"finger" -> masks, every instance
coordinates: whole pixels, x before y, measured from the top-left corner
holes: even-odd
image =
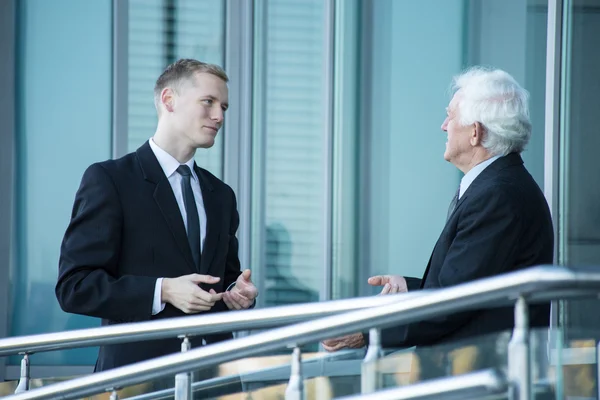
[[[391,285],[387,283],[386,283],[383,288],[380,294],[383,295],[385,295],[389,293],[391,289]]]
[[[381,275],[377,276],[373,276],[368,279],[368,284],[374,286],[382,286],[389,282],[389,276],[387,275]]]
[[[232,310],[236,309],[232,302],[231,301],[229,296],[228,295],[224,295],[223,297],[223,301],[230,310]]]
[[[334,349],[334,347],[338,344],[339,340],[337,339],[326,339],[328,340],[324,340],[321,342],[324,348],[329,349]]]
[[[251,286],[242,289],[236,292],[237,293],[242,296],[249,300],[251,300],[255,299],[258,295],[258,291],[256,287],[252,284],[250,284]]]
[[[343,342],[338,342],[331,346],[328,346],[330,352],[337,351],[345,347]]]
[[[228,292],[224,294],[223,299],[226,303],[230,309],[234,309],[239,310],[243,309],[242,305],[237,302],[233,297],[230,292]]]
[[[214,303],[221,300],[223,296],[223,293],[213,293],[207,292],[203,290],[198,287],[196,287],[192,295],[196,298],[195,299],[203,301],[207,303]]]
[[[393,284],[391,288],[390,293],[398,293],[399,291],[399,286],[397,284]]]
[[[213,284],[219,282],[221,278],[208,275],[194,274],[190,274],[192,275],[188,275],[191,281],[197,284],[200,283],[209,283]]]
[[[184,312],[188,314],[191,314],[209,310],[213,307],[205,304],[196,304],[188,302],[184,302],[181,307],[176,307],[178,308]]]
[[[333,352],[335,351],[334,347],[326,346],[328,345],[323,344],[323,348],[328,352]]]
[[[213,307],[216,302],[214,301],[205,300],[197,298],[192,296],[187,303],[188,307],[189,307],[193,309],[202,310],[200,309],[205,308],[209,309]]]
[[[243,296],[238,293],[230,292],[229,294],[229,298],[233,300],[235,303],[239,304],[242,308],[246,309],[251,305],[252,301],[244,296]]]
[[[251,270],[249,269],[247,269],[243,271],[241,275],[242,279],[248,282],[250,282],[251,276]]]

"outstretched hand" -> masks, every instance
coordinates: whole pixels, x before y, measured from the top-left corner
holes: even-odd
[[[408,292],[407,282],[403,276],[395,275],[379,275],[368,278],[368,284],[372,286],[383,286],[383,288],[379,295]]]
[[[251,271],[247,268],[239,276],[236,281],[235,285],[231,291],[225,291],[223,294],[223,300],[229,309],[241,310],[242,309],[247,309],[253,304],[255,299],[258,295],[258,290],[251,280]]]

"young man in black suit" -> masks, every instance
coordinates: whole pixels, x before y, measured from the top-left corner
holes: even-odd
[[[159,122],[154,136],[134,152],[116,160],[109,160],[91,165],[85,172],[75,198],[71,219],[62,242],[56,295],[63,311],[101,318],[103,325],[177,317],[191,314],[221,312],[231,309],[246,309],[252,306],[258,291],[251,280],[250,270],[240,271],[236,233],[239,222],[235,195],[231,188],[206,170],[198,167],[193,160],[197,148],[211,148],[222,124],[228,105],[227,74],[219,67],[188,58],[170,64],[157,80],[154,93]],[[146,341],[101,347],[96,367],[100,371],[180,351],[182,341],[174,339]],[[191,338],[192,347],[231,338],[230,333]]]
[[[550,264],[553,260],[553,230],[550,212],[542,191],[525,168],[520,154],[528,142],[531,132],[528,105],[528,93],[505,71],[474,68],[455,78],[454,95],[447,109],[447,116],[441,127],[448,137],[444,157],[465,174],[449,209],[447,221],[435,246],[422,279],[390,275],[370,277],[369,284],[383,287],[382,294],[428,289],[443,288],[540,264]],[[388,347],[428,346],[512,329],[514,325],[512,307],[462,313],[383,330],[382,345]],[[362,333],[324,341],[325,350],[333,351],[347,347],[362,347],[366,341]],[[547,326],[549,321],[549,306],[532,307],[530,322],[536,326]]]

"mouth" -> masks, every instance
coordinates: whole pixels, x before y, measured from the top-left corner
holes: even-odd
[[[206,126],[204,127],[210,130],[216,134],[218,132],[218,128],[216,127],[210,126]]]

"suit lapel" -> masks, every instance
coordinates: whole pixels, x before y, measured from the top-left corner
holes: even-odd
[[[185,227],[179,208],[169,181],[165,175],[148,142],[137,150],[138,158],[146,180],[156,184],[153,195],[154,199],[167,223],[177,245],[184,257],[188,265],[193,271],[197,271],[193,259],[187,238]]]
[[[222,207],[218,200],[219,200],[215,194],[213,186],[209,181],[204,171],[195,164],[194,170],[199,178],[207,221],[205,237],[201,259],[200,274],[210,274],[213,258],[214,258],[220,237],[219,223],[222,219]]]
[[[516,153],[511,153],[494,161],[478,175],[458,201],[452,213],[448,218],[442,232],[443,235],[448,224],[452,219],[454,215],[465,201],[469,194],[473,192],[474,188],[487,182],[489,178],[496,175],[498,171],[504,168],[517,165],[522,165],[523,161],[520,155]],[[421,288],[423,288],[429,273],[433,257],[440,239],[438,239],[430,256],[429,261],[421,282]]]

